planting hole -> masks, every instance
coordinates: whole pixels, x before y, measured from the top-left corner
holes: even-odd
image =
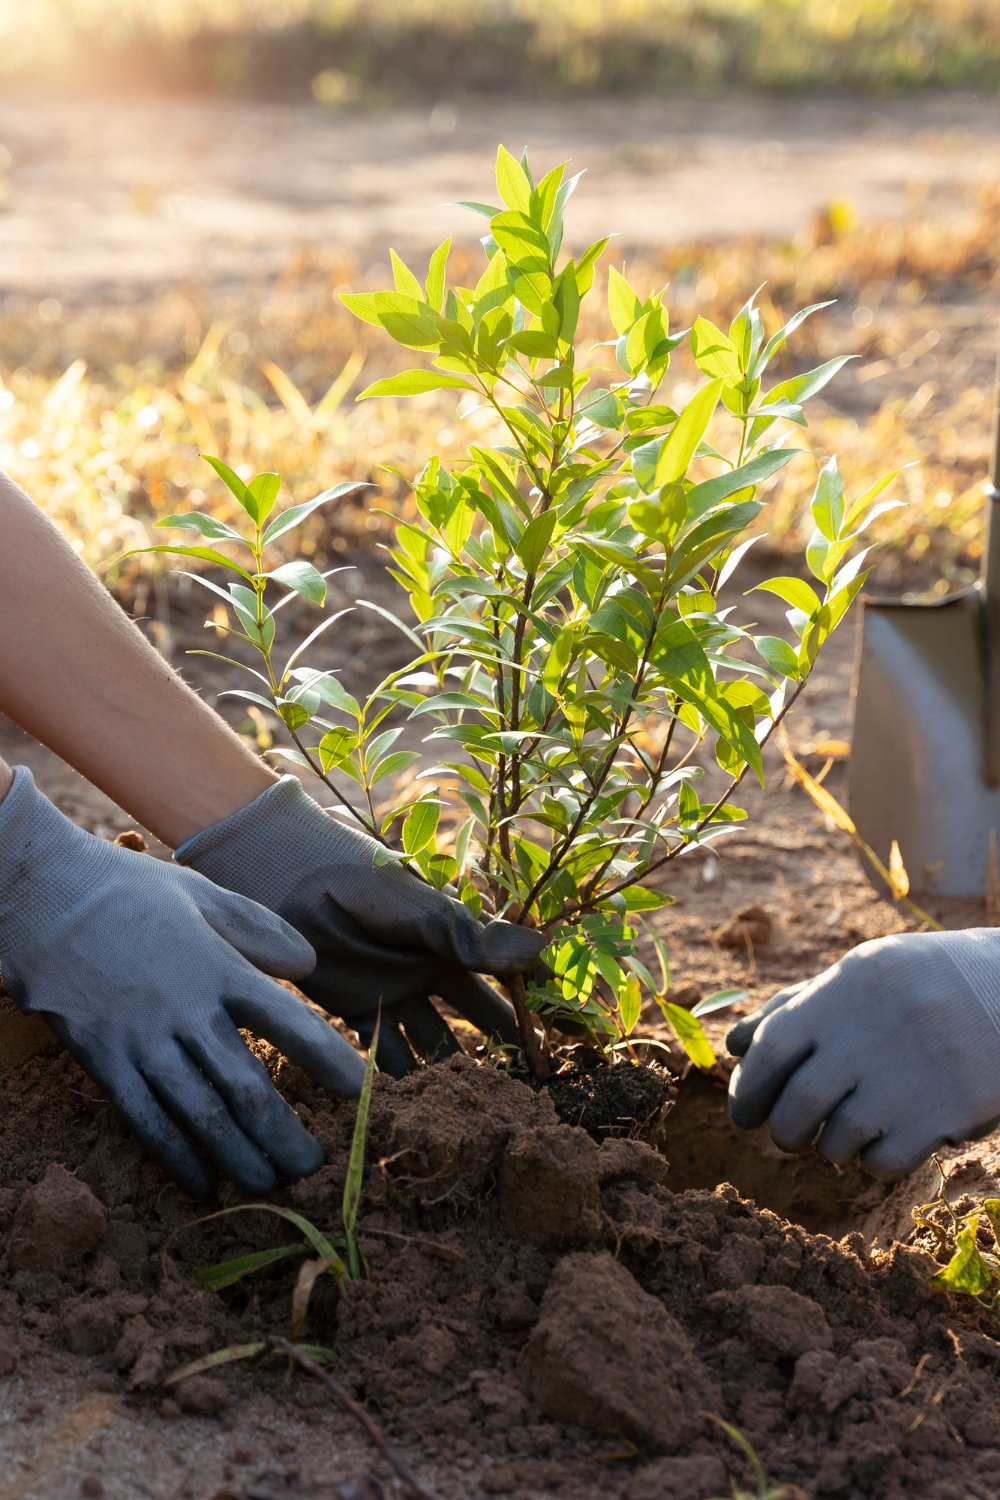
[[[675,1193],[690,1189],[713,1189],[720,1183],[731,1182],[743,1196],[814,1233],[822,1233],[837,1239],[860,1227],[873,1209],[890,1190],[855,1167],[839,1169],[812,1152],[799,1156],[782,1153],[774,1145],[765,1127],[753,1132],[739,1130],[729,1120],[726,1103],[726,1084],[715,1076],[692,1072],[678,1088],[677,1098],[656,1142],[671,1165],[667,1184]]]

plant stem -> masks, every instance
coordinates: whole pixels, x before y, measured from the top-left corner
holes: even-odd
[[[612,736],[611,749],[593,780],[591,790],[581,804],[573,823],[550,856],[549,863],[537,878],[525,900],[520,920],[522,920],[544,887],[558,870],[562,862],[572,850],[574,841],[592,806],[599,796],[614,766],[620,749],[627,739],[627,729],[634,710],[630,705],[623,710],[617,727]],[[635,700],[642,689],[660,621],[666,606],[668,583],[666,573],[659,597],[655,604],[641,659],[629,691],[629,698]]]
[[[311,754],[296,732],[289,729],[289,734],[297,748],[307,762],[311,771],[325,784],[339,802],[366,831],[385,847],[389,847],[374,822],[370,822],[339,789]]]
[[[513,975],[507,983],[507,987],[515,1013],[522,1045],[531,1075],[540,1081],[550,1076],[551,1068],[537,1035],[527,1006],[526,985],[522,975]]]

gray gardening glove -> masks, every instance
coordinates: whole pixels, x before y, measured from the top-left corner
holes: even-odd
[[[350,1023],[366,1045],[371,1041],[381,1003],[382,1023],[377,1061],[382,1069],[398,1077],[413,1069],[417,1057],[431,1060],[457,1050],[457,1043],[429,997],[445,1000],[483,1032],[515,1044],[517,1031],[511,1006],[477,974],[507,976],[533,967],[546,939],[529,929],[500,921],[480,924],[465,906],[394,864],[375,866],[376,841],[326,814],[291,775],[272,785],[243,810],[197,834],[178,849],[174,858],[195,868],[220,885],[252,897],[291,922],[317,950],[317,967],[301,986],[314,1002]]]
[[[779,992],[753,1015],[737,1024],[726,1039],[730,1051],[741,1058],[730,1083],[730,1116],[739,1127],[754,1128],[767,1120],[774,1142],[785,1151],[801,1152],[814,1142],[822,1155],[841,1166],[858,1155],[864,1169],[886,1180],[910,1173],[944,1143],[956,1144],[988,1133],[1000,1120],[1000,930],[895,935],[862,944],[817,978]]]
[[[215,1177],[193,1148],[194,1141],[220,1170],[248,1191],[259,1194],[275,1186],[276,1170],[294,1178],[316,1170],[323,1162],[323,1150],[271,1084],[267,1071],[238,1035],[240,1026],[264,1036],[318,1081],[338,1093],[359,1094],[364,1068],[356,1051],[305,1003],[259,971],[296,979],[312,967],[315,956],[302,937],[268,911],[216,887],[196,873],[102,840],[76,827],[36,788],[29,770],[21,767],[0,807],[0,984],[23,1011],[42,1014],[82,1067],[105,1089],[147,1152],[192,1196],[210,1193]]]

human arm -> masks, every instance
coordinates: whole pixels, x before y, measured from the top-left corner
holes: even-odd
[[[184,843],[183,861],[221,886],[260,902],[296,926],[316,949],[318,962],[305,991],[329,1012],[347,1018],[367,1043],[381,1004],[384,1016],[378,1062],[397,1075],[414,1065],[414,1058],[440,1056],[457,1045],[429,997],[440,995],[480,1028],[513,1043],[518,1038],[509,1005],[476,973],[507,974],[529,967],[544,941],[523,927],[497,922],[482,927],[465,908],[400,869],[374,865],[374,841],[327,816],[295,783],[278,779],[168,667],[26,496],[0,475],[0,670],[0,708],[49,745],[172,848]]]
[[[783,990],[729,1032],[726,1045],[740,1060],[730,1083],[730,1114],[737,1125],[750,1129],[767,1122],[776,1145],[788,1151],[805,1151],[814,1142],[819,1152],[841,1166],[856,1157],[875,1177],[892,1178],[908,1174],[943,1144],[977,1138],[1000,1122],[1000,930],[978,930],[897,935],[862,944],[814,980]]]
[[[146,640],[37,507],[6,475],[0,477],[0,710],[56,752],[171,848],[201,829],[246,805],[278,778],[181,679]]]

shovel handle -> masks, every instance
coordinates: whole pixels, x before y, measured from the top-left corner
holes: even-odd
[[[986,698],[985,707],[985,771],[989,787],[1000,787],[1000,368],[999,366],[995,401],[990,476],[987,486],[988,510],[980,588],[983,596],[985,637],[984,641]]]

